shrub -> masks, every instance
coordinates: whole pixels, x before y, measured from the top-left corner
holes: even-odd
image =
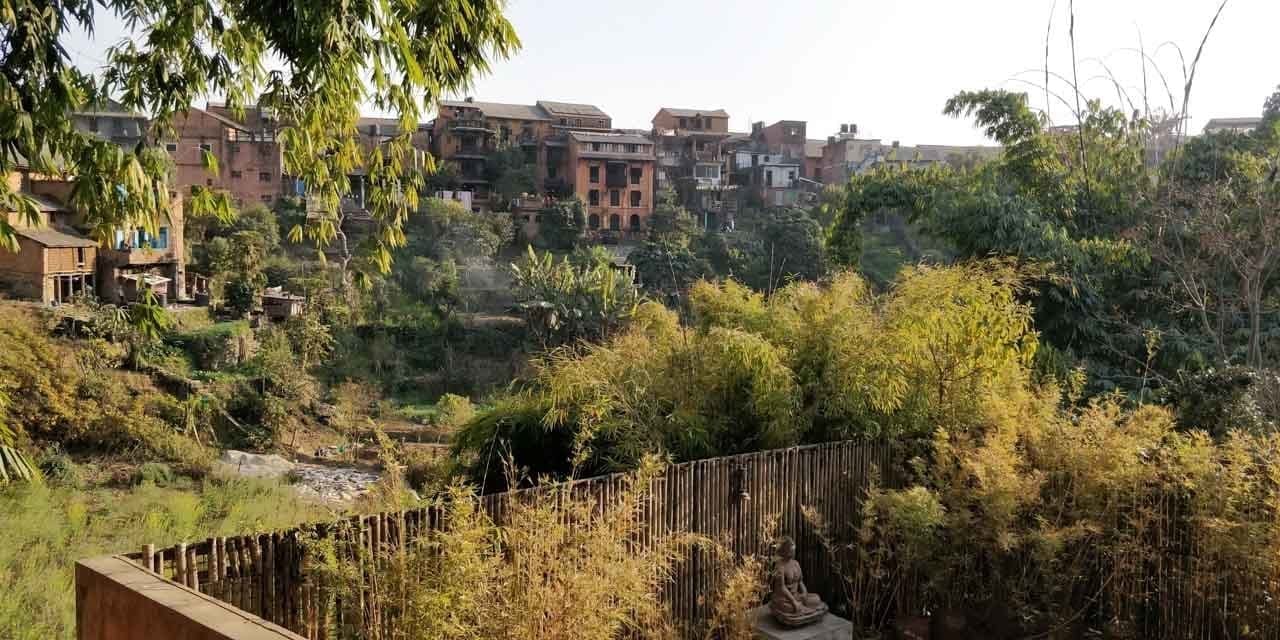
[[[47,455],[40,462],[40,469],[46,479],[57,484],[73,487],[80,487],[84,481],[84,474],[78,465],[67,454],[58,452]]]
[[[162,463],[149,462],[141,465],[135,474],[135,484],[148,484],[160,487],[167,487],[172,485],[175,479],[175,475],[169,465]]]
[[[183,349],[190,354],[197,368],[210,371],[224,370],[239,365],[242,357],[241,341],[251,337],[252,333],[246,320],[219,323],[182,333],[174,334],[168,338],[168,342]]]

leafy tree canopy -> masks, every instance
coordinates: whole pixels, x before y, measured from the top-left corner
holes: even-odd
[[[487,70],[491,58],[507,56],[520,45],[499,0],[465,0],[443,3],[396,0],[384,2],[146,2],[139,0],[74,0],[53,5],[35,0],[15,0],[0,10],[0,157],[0,174],[25,165],[42,174],[68,173],[75,183],[71,199],[97,237],[106,239],[117,226],[155,227],[168,211],[167,156],[154,142],[170,132],[172,119],[201,98],[220,94],[233,108],[257,105],[271,110],[281,124],[285,171],[306,183],[308,199],[321,216],[291,234],[327,244],[337,235],[339,201],[350,189],[346,176],[362,168],[372,191],[368,204],[376,225],[366,265],[386,272],[393,248],[404,244],[403,223],[418,204],[424,177],[415,168],[433,168],[429,158],[417,159],[409,140],[424,112],[441,96],[465,87],[475,73]],[[156,122],[147,139],[130,151],[75,129],[67,114],[102,100],[113,95],[124,107],[152,115]],[[102,11],[122,21],[138,36],[109,49],[103,77],[96,80],[72,66],[62,42],[73,29],[93,32]],[[357,142],[356,125],[362,104],[398,114],[403,134],[366,151]],[[0,184],[0,207],[34,218],[34,203]],[[7,222],[0,224],[0,243],[13,247],[13,231]],[[194,213],[213,207],[207,199],[193,204]],[[281,69],[268,71],[268,61],[280,61]]]

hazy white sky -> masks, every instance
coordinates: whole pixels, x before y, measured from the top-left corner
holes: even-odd
[[[1044,64],[1045,31],[1055,0],[511,0],[508,14],[524,44],[521,52],[476,81],[472,94],[482,100],[527,103],[540,99],[590,102],[612,114],[616,127],[646,128],[659,106],[727,109],[734,130],[747,130],[753,120],[806,119],[811,138],[825,138],[843,123],[857,123],[862,136],[916,143],[958,144],[983,142],[982,134],[967,123],[940,115],[945,100],[959,90],[991,87],[1029,91],[1036,106],[1044,106],[1043,90],[1011,79],[1017,76],[1040,85]],[[1180,46],[1189,64],[1220,0],[1075,0],[1076,42],[1080,81],[1085,93],[1112,103],[1121,102],[1099,59],[1119,78],[1132,101],[1142,104],[1142,68],[1137,52],[1140,28],[1145,47],[1165,74],[1179,103],[1183,80],[1182,63],[1169,41]],[[1230,0],[1208,42],[1196,78],[1190,107],[1195,131],[1210,117],[1257,116],[1264,100],[1280,82],[1279,0]],[[1067,0],[1056,0],[1049,63],[1052,71],[1071,76]],[[117,25],[104,24],[94,39],[76,38],[69,44],[74,60],[89,68],[98,66],[104,47],[123,36]],[[1152,104],[1168,105],[1167,93],[1149,65],[1148,94]],[[1067,108],[1055,102],[1050,113],[1060,123],[1070,118]],[[1069,88],[1058,82],[1053,89],[1069,98]]]

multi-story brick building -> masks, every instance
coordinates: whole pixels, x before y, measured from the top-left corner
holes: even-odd
[[[108,98],[99,103],[90,106],[85,110],[72,113],[72,121],[78,130],[94,134],[101,138],[113,142],[126,149],[131,150],[143,139],[148,129],[148,121],[145,115],[131,111],[119,103]]]
[[[574,131],[568,133],[568,156],[574,194],[587,204],[588,230],[592,232],[607,231],[621,234],[636,234],[647,228],[649,218],[653,210],[653,195],[655,156],[653,141],[642,135],[631,133],[599,133]]]
[[[729,114],[722,109],[706,110],[664,107],[652,119],[652,133],[657,152],[657,185],[659,190],[673,190],[678,194],[680,202],[692,212],[705,228],[716,229],[726,223],[723,205],[726,185],[722,144],[729,136]]]
[[[269,110],[246,106],[241,117],[224,105],[209,103],[204,110],[194,107],[174,118],[172,135],[167,135],[162,142],[175,163],[175,184],[179,193],[189,193],[192,186],[198,185],[227,191],[238,205],[244,208],[257,202],[270,205],[283,195],[296,193],[293,182],[284,176],[283,153],[277,137],[278,124]],[[217,176],[206,171],[203,155],[206,151],[214,156],[220,170]]]
[[[570,157],[573,132],[613,133],[611,117],[594,105],[539,100],[533,105],[481,102],[469,98],[461,101],[444,101],[440,105],[437,117],[431,125],[432,149],[437,161],[451,163],[457,168],[462,188],[474,192],[473,207],[479,210],[492,208],[489,162],[492,155],[499,150],[518,149],[527,163],[533,167],[536,190],[541,194],[567,196],[576,192],[576,164]]]

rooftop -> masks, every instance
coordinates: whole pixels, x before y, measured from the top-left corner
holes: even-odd
[[[441,101],[439,106],[457,108],[477,108],[489,117],[508,119],[531,120],[550,120],[550,116],[540,106],[490,102],[464,101]]]
[[[730,116],[724,109],[704,110],[681,108],[663,107],[659,111],[665,111],[674,116],[679,117],[722,117],[726,118]]]
[[[85,237],[64,232],[48,227],[40,228],[15,228],[14,233],[46,247],[58,248],[71,247],[94,247],[98,246],[96,242]]]
[[[609,118],[609,116],[596,106],[588,104],[567,103],[539,100],[537,106],[554,115],[584,116],[588,117]]]

